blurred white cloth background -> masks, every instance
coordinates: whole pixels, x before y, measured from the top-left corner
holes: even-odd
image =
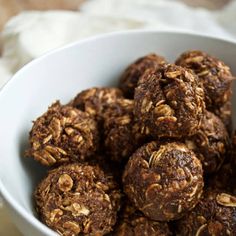
[[[39,12],[35,11],[24,12],[19,15],[14,17],[8,22],[0,36],[0,48],[2,48],[2,56],[0,59],[0,89],[11,77],[11,76],[25,64],[50,50],[86,37],[102,33],[128,29],[148,29],[171,30],[177,30],[201,33],[231,40],[236,40],[236,1],[233,1],[223,9],[218,11],[211,11],[200,8],[191,8],[178,1],[170,0],[87,0],[83,5],[80,12],[56,11]],[[13,226],[3,229],[0,224],[0,235],[18,235]],[[5,216],[5,211],[0,210],[0,219],[4,219],[5,228],[9,223],[9,220]],[[1,198],[0,200],[0,207],[1,209]]]

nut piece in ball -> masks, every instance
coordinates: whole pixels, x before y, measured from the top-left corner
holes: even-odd
[[[147,134],[150,133],[154,138],[163,137],[180,137],[195,134],[201,123],[203,113],[205,109],[204,96],[204,92],[199,86],[195,75],[189,70],[175,65],[169,64],[157,70],[147,70],[142,76],[139,81],[138,87],[135,90],[135,94],[134,98],[135,102],[134,113],[139,120],[142,126],[142,132]]]
[[[135,120],[133,113],[134,105],[134,101],[126,99],[116,99],[118,100],[109,106],[104,114],[104,131],[105,145],[105,149],[108,155],[112,160],[120,162],[126,161],[140,145],[144,142],[145,138],[143,134],[141,134],[140,126],[138,124]]]
[[[150,54],[141,58],[140,58],[128,67],[125,71],[120,80],[120,84],[119,86],[123,92],[126,98],[128,98],[133,99],[134,95],[134,91],[137,86],[138,81],[140,77],[145,71],[147,69],[156,68],[156,69],[163,65],[167,63],[164,57],[154,54]]]
[[[212,110],[216,107],[220,107],[221,106],[230,99],[231,95],[231,86],[233,77],[231,73],[230,68],[218,59],[211,56],[204,52],[200,51],[187,51],[181,55],[176,61],[176,64],[185,67],[194,71],[197,75],[200,81],[203,85],[204,90],[206,99],[206,106],[208,110]]]
[[[220,119],[211,112],[206,111],[201,125],[196,134],[186,139],[185,143],[189,149],[193,150],[196,155],[201,161],[203,166],[204,174],[208,174],[213,173],[218,171],[224,161],[227,149],[229,146],[229,139],[227,131],[224,125]]]
[[[227,235],[230,236],[234,236],[236,232],[236,197],[226,193],[222,192],[209,190],[204,195],[197,206],[183,218],[177,223],[177,235],[182,236],[187,236],[191,235],[204,236],[208,235],[211,236],[223,236]]]
[[[97,124],[91,117],[90,115],[70,106],[63,106],[58,102],[57,102],[50,106],[47,112],[45,113],[34,122],[29,139],[31,147],[27,154],[44,165],[50,166],[77,160],[84,160],[91,156],[98,148],[99,140]]]
[[[86,235],[103,235],[109,233],[112,229],[116,222],[116,217],[120,202],[120,192],[115,182],[113,181],[112,176],[106,175],[104,173],[98,166],[92,166],[85,164],[80,164],[76,163],[74,164],[64,165],[50,171],[48,175],[38,186],[35,192],[36,209],[42,221],[61,235],[67,236]]]
[[[141,147],[132,155],[125,168],[123,178],[124,190],[132,203],[149,218],[158,221],[166,221],[178,219],[180,218],[195,206],[201,196],[203,185],[203,172],[201,163],[197,158],[194,153],[187,148],[184,144],[175,142],[161,144],[157,142],[152,142]]]
[[[125,204],[124,208],[120,215],[117,226],[115,228],[115,232],[112,234],[115,236],[141,236],[145,235],[152,236],[171,236],[172,234],[170,231],[168,224],[163,222],[154,221],[146,217],[139,211],[134,208],[128,200]]]
[[[97,121],[102,121],[104,112],[109,105],[114,102],[119,98],[123,97],[122,91],[117,88],[90,88],[79,93],[73,100],[70,104],[78,109],[79,109],[88,113],[94,117]]]

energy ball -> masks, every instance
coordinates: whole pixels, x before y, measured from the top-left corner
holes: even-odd
[[[150,133],[154,138],[163,137],[178,137],[178,138],[195,134],[201,123],[202,117],[205,110],[204,95],[202,88],[200,88],[195,74],[189,70],[175,65],[170,64],[158,69],[147,70],[142,76],[139,81],[138,86],[135,90],[135,94],[134,99],[135,103],[134,110],[134,114],[139,120],[142,127],[142,132],[148,134]]]
[[[201,161],[203,166],[204,173],[207,174],[213,173],[218,171],[224,161],[227,149],[229,146],[229,137],[226,129],[224,125],[220,119],[211,112],[206,111],[205,115],[202,121],[201,125],[196,134],[191,137],[185,139],[185,143],[189,149],[191,149]]]
[[[203,172],[201,163],[192,151],[187,148],[184,144],[176,142],[165,143],[151,142],[141,147],[132,155],[127,164],[123,176],[123,180],[124,190],[132,203],[150,219],[158,221],[167,221],[179,219],[197,204],[201,196],[204,183],[203,182]]]
[[[231,194],[236,194],[236,173],[234,165],[228,159],[222,166],[218,172],[214,175],[208,176],[208,177],[205,182],[209,190],[210,189],[216,189],[220,191],[225,191]]]
[[[227,130],[229,135],[231,136],[232,134],[233,129],[232,118],[232,106],[231,101],[226,102],[225,104],[220,107],[213,110],[212,112],[215,114],[221,119],[225,126]]]
[[[141,145],[145,138],[141,133],[140,128],[138,124],[135,120],[133,113],[134,105],[134,101],[126,99],[117,99],[117,101],[110,105],[104,114],[104,129],[105,149],[108,155],[112,160],[120,162],[126,161],[137,148]]]
[[[150,54],[140,58],[128,67],[123,74],[120,80],[119,86],[123,92],[126,98],[128,98],[133,99],[134,95],[134,91],[137,86],[138,81],[140,77],[145,71],[147,69],[154,68],[158,68],[164,64],[167,63],[164,57],[154,54]]]
[[[113,234],[115,236],[141,236],[145,235],[152,236],[171,236],[172,234],[167,223],[155,221],[151,220],[144,216],[141,212],[137,210],[128,202],[125,206],[121,214],[120,218]]]
[[[120,89],[116,88],[91,88],[81,92],[75,97],[71,103],[72,106],[76,107],[76,108],[86,112],[93,116],[97,121],[102,121],[104,112],[109,105],[114,102],[119,98],[120,98],[124,97]]]
[[[70,106],[62,106],[58,101],[49,107],[48,111],[35,120],[31,130],[29,139],[31,148],[27,153],[28,156],[31,156],[42,164],[48,166],[65,163],[78,160],[81,161],[85,160],[97,151],[99,142],[99,138],[97,124],[91,117],[90,115]]]
[[[220,107],[221,106],[230,99],[231,95],[231,86],[233,77],[231,73],[230,68],[218,59],[211,56],[204,52],[200,51],[187,51],[181,55],[176,61],[176,64],[185,67],[194,71],[197,75],[200,81],[203,85],[204,90],[206,99],[206,106],[208,110],[212,110],[216,107]]]
[[[64,165],[50,171],[47,177],[43,179],[36,189],[34,197],[35,197],[36,209],[40,217],[40,219],[50,227],[63,236],[90,235],[105,235],[111,231],[116,222],[117,212],[120,206],[120,199],[121,195],[117,185],[111,176],[107,175],[97,166],[92,166],[85,164],[73,163],[75,164]]]
[[[226,193],[222,192],[214,191],[211,190],[206,192],[196,207],[177,223],[177,236],[187,236],[191,235],[204,236],[208,235],[211,236],[226,236],[224,235],[234,236],[236,231],[236,197]]]

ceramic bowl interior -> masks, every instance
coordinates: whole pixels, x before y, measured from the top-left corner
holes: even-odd
[[[54,235],[54,233],[36,219],[32,199],[32,193],[36,185],[45,174],[47,170],[32,160],[23,156],[27,146],[28,133],[31,128],[33,120],[44,112],[51,103],[58,99],[63,103],[67,102],[80,91],[87,88],[97,86],[111,86],[116,85],[119,77],[128,64],[132,62],[139,57],[152,52],[165,56],[171,63],[184,51],[191,49],[196,49],[203,50],[221,59],[231,67],[232,71],[236,74],[236,44],[208,37],[181,33],[160,32],[148,31],[136,31],[111,34],[82,41],[52,52],[34,61],[26,66],[16,74],[10,82],[4,87],[0,93],[0,183],[0,190],[7,203],[11,215],[16,224],[25,235]],[[236,90],[232,101],[236,102]],[[236,114],[234,109],[234,116],[236,119]]]

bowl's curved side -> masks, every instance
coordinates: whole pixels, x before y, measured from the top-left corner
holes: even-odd
[[[56,235],[33,216],[34,212],[32,204],[32,195],[33,187],[39,180],[44,173],[39,166],[31,160],[22,157],[24,149],[26,148],[28,132],[31,126],[31,121],[42,113],[53,100],[58,99],[66,102],[79,91],[86,88],[94,86],[108,86],[114,84],[116,80],[127,65],[135,59],[148,53],[154,52],[164,55],[172,62],[179,54],[188,49],[200,49],[219,57],[232,67],[236,75],[236,45],[235,43],[200,35],[196,35],[185,33],[169,32],[147,31],[132,31],[128,32],[121,32],[95,37],[75,43],[60,49],[55,50],[30,63],[20,70],[4,88],[0,91],[0,104],[1,108],[0,123],[0,140],[4,140],[0,143],[1,156],[0,161],[0,191],[8,205],[13,218],[16,224],[25,235]]]

